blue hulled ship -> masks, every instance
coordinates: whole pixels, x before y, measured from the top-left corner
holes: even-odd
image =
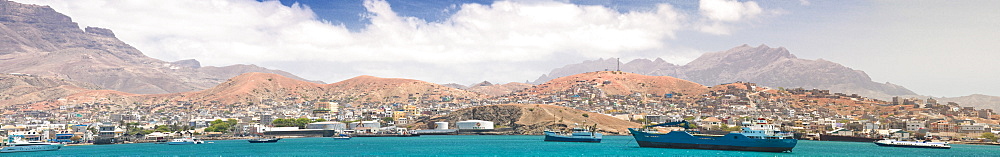
[[[643,130],[635,128],[629,128],[640,147],[674,148],[691,149],[735,150],[740,151],[786,152],[790,152],[794,148],[797,143],[792,134],[787,132],[782,132],[772,124],[768,123],[765,119],[758,119],[752,122],[744,122],[741,133],[731,133],[724,135],[717,135],[699,134],[687,131],[689,123],[685,121],[664,123],[655,125],[648,126],[644,129],[661,126],[670,127],[680,127],[686,129],[679,131],[672,131],[665,133]]]
[[[544,141],[567,142],[590,142],[599,143],[602,139],[602,134],[591,131],[586,129],[580,128],[574,128],[570,134],[561,134],[558,132],[548,131],[544,131],[545,137]]]

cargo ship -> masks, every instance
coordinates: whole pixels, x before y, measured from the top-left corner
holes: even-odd
[[[644,128],[628,128],[640,147],[672,148],[693,149],[727,150],[746,151],[777,152],[791,152],[797,143],[792,133],[783,132],[765,119],[761,118],[754,121],[743,122],[742,132],[736,132],[723,135],[716,135],[700,134],[694,131],[689,131],[689,122],[685,121],[664,123],[648,126]],[[654,131],[648,131],[649,128],[658,126],[671,127],[680,127],[685,129],[678,131],[671,131],[667,133],[662,133]]]

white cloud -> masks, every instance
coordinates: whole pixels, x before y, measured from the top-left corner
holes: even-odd
[[[811,2],[807,0],[799,0],[800,4],[800,5],[804,6],[808,6],[811,5]]]
[[[699,11],[706,19],[699,29],[700,31],[713,34],[725,35],[730,33],[731,29],[729,23],[739,22],[748,19],[754,18],[763,13],[763,9],[759,7],[757,3],[752,1],[742,2],[726,0],[701,0],[699,4]]]
[[[580,5],[551,1],[497,1],[490,5],[464,4],[457,7],[454,15],[440,22],[429,22],[418,18],[401,16],[393,12],[389,3],[379,0],[364,1],[371,24],[354,33],[343,26],[320,21],[309,7],[296,5],[289,7],[274,1],[257,2],[248,0],[176,1],[126,1],[90,0],[46,1],[22,0],[28,3],[50,5],[58,11],[68,15],[81,25],[110,28],[124,41],[138,48],[151,57],[168,60],[195,58],[207,65],[258,64],[270,67],[279,67],[306,77],[317,76],[329,82],[354,76],[323,74],[303,74],[294,68],[315,68],[311,67],[286,67],[289,65],[267,65],[276,63],[289,64],[306,61],[313,65],[329,65],[348,66],[332,68],[328,73],[359,74],[375,73],[407,77],[411,70],[373,69],[366,67],[349,67],[354,63],[397,65],[418,65],[441,68],[421,79],[438,82],[445,81],[475,82],[483,79],[478,76],[465,80],[441,79],[447,75],[488,75],[492,73],[524,73],[526,67],[520,64],[556,62],[562,64],[578,62],[566,58],[580,58],[587,59],[620,56],[659,57],[672,50],[665,41],[675,38],[675,32],[692,29],[688,17],[668,4],[656,4],[656,10],[644,12],[619,12],[608,7]],[[753,2],[741,2],[708,0],[702,2],[701,13],[713,22],[711,32],[728,32],[730,28],[724,22],[735,22],[761,14],[762,9]],[[534,79],[533,74],[496,76],[504,80]],[[549,69],[543,68],[528,70],[537,74]]]

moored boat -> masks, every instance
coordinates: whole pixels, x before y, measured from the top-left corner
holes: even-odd
[[[181,138],[170,140],[172,141],[167,142],[168,145],[181,145],[198,144],[202,144],[205,142],[201,140],[196,138],[188,137],[184,137],[186,138]]]
[[[567,142],[587,142],[600,143],[603,137],[602,133],[597,133],[590,130],[585,129],[581,128],[573,128],[571,133],[567,134],[561,134],[557,132],[551,131],[547,131],[549,130],[544,131],[545,136],[544,141]]]
[[[332,137],[336,140],[350,140],[351,138],[352,137],[346,134],[340,134],[337,136]]]
[[[685,121],[664,123],[650,126],[648,127],[667,126],[674,126],[683,128],[686,130],[678,131],[671,131],[667,133],[663,133],[652,131],[641,130],[636,128],[628,128],[638,144],[642,147],[673,148],[690,149],[734,150],[741,151],[782,152],[790,152],[797,145],[797,140],[793,138],[793,134],[781,131],[772,124],[763,119],[758,119],[753,122],[744,122],[742,131],[738,133],[732,133],[721,135],[693,134],[687,130],[689,123]]]
[[[15,141],[11,143],[10,142],[8,147],[3,147],[5,148],[0,149],[0,153],[19,152],[44,151],[58,150],[65,145],[57,143],[49,143],[38,141],[30,141],[26,142],[22,141]]]
[[[275,143],[280,140],[282,139],[280,138],[255,138],[253,139],[249,139],[248,142],[251,143]]]
[[[946,149],[950,149],[951,147],[948,142],[938,142],[916,141],[900,141],[888,139],[884,139],[884,140],[875,141],[874,143],[879,146],[894,147],[899,147],[922,148],[927,148]]]

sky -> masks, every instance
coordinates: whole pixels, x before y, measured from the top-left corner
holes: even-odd
[[[111,0],[13,0],[22,3],[47,5],[70,17],[82,27],[92,26],[112,29],[118,38],[140,50],[148,56],[167,61],[196,59],[206,66],[223,66],[235,64],[251,64],[287,71],[304,78],[332,83],[362,75],[393,78],[408,78],[443,84],[448,83],[470,84],[483,81],[498,83],[531,81],[555,68],[600,58],[647,59],[661,58],[675,64],[683,65],[704,53],[722,51],[744,44],[786,48],[799,58],[828,60],[867,73],[875,82],[888,82],[903,86],[921,95],[954,97],[972,94],[1000,95],[1000,46],[1000,1],[961,0],[957,1],[896,0],[880,1],[855,0],[835,1],[798,0],[766,1],[700,0],[661,1],[651,0],[562,0],[558,1],[530,0],[493,1],[485,0],[402,1],[398,0],[286,0],[279,1],[217,0],[119,1]]]

